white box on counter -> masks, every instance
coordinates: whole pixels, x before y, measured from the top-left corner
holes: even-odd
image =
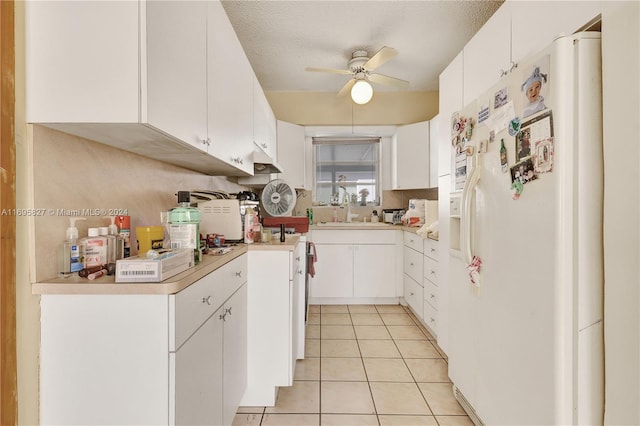
[[[116,261],[115,283],[150,282],[160,282],[180,273],[194,266],[194,253],[193,249],[175,249],[173,250],[165,250],[159,251],[159,256],[155,258],[130,257]]]

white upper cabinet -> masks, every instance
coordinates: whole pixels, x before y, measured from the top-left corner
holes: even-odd
[[[221,159],[229,162],[249,174],[253,173],[252,155],[253,151],[253,82],[254,76],[252,68],[220,2],[206,2],[209,8],[207,55],[208,81],[208,117],[210,141],[209,152]]]
[[[427,188],[431,187],[430,180],[430,137],[429,122],[425,121],[408,125],[398,126],[396,133],[392,140],[392,154],[391,168],[392,178],[392,189],[410,189]],[[437,186],[435,182],[433,186]]]
[[[283,173],[279,173],[277,177],[284,180],[293,187],[299,189],[309,189],[305,176],[306,172],[305,128],[302,126],[278,120],[277,123],[277,155],[278,163],[283,167]]]
[[[463,108],[463,52],[460,52],[456,57],[439,76],[439,121],[438,132],[439,136],[438,141],[438,172],[439,176],[444,176],[450,174],[451,170],[451,118],[453,113]]]
[[[253,174],[251,155],[253,147],[253,72],[220,2],[168,2],[142,0],[138,2],[29,1],[25,3],[26,122],[41,124],[145,156],[208,174],[245,176]]]
[[[30,2],[25,2],[26,96],[26,118],[28,122],[50,123],[75,122],[106,122],[137,123],[139,119],[140,104],[139,57],[139,15],[137,2]]]
[[[433,187],[437,186],[439,169],[438,162],[439,157],[440,123],[440,115],[437,115],[429,121],[429,186]]]
[[[205,2],[177,2],[151,1],[146,4],[147,52],[147,117],[141,120],[178,138],[207,152],[207,58],[205,54],[207,47],[207,7]]]
[[[514,1],[509,3],[512,20],[512,40],[513,60],[517,63],[530,55],[535,54],[549,46],[559,34],[571,34],[582,28],[588,23],[598,16],[602,8],[601,2],[593,1],[570,2],[565,1],[549,2]]]
[[[264,151],[273,158],[277,157],[276,140],[276,120],[274,114],[266,97],[255,75],[253,81],[253,115],[254,119],[253,126],[253,141]]]
[[[501,77],[503,71],[509,71],[511,67],[510,43],[511,31],[511,18],[508,4],[503,4],[467,44],[464,48],[463,89],[463,105],[467,105],[471,101],[475,99],[490,87],[497,83]]]

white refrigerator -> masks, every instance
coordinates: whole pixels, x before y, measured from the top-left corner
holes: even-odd
[[[477,425],[547,425],[602,424],[604,400],[603,323],[603,261],[602,234],[603,182],[600,33],[586,32],[556,39],[546,50],[522,62],[489,91],[451,118],[452,154],[455,164],[453,187],[463,188],[451,194],[450,300],[449,371],[455,395]],[[506,164],[500,161],[502,140],[506,149]]]

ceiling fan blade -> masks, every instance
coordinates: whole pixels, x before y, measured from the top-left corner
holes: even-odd
[[[398,51],[395,49],[390,47],[384,46],[372,57],[363,65],[364,68],[371,71],[379,67],[397,55]]]
[[[399,79],[380,74],[372,74],[368,76],[369,81],[379,84],[401,88],[405,89],[409,87],[409,82],[404,80]]]
[[[353,74],[352,71],[348,70],[335,69],[331,68],[322,68],[309,67],[305,68],[306,71],[319,72],[325,72],[329,73],[342,74],[349,75]]]
[[[356,81],[355,77],[354,79],[349,80],[342,88],[338,93],[337,96],[343,96],[350,92],[351,88],[352,88]]]

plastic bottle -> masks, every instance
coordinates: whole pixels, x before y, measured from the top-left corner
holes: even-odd
[[[99,228],[89,228],[87,237],[80,239],[81,253],[83,253],[83,268],[90,268],[96,266],[105,265],[107,261],[107,239],[103,236],[99,236]]]
[[[115,263],[118,260],[124,258],[124,238],[119,234],[117,225],[115,223],[115,216],[109,217],[111,222],[108,228],[108,243],[107,264]]]
[[[244,235],[244,244],[250,244],[254,243],[254,221],[256,217],[255,213],[253,208],[248,207],[245,212]]]
[[[338,218],[337,209],[336,207],[333,207],[332,220],[334,222],[338,222]]]
[[[168,214],[169,230],[171,245],[171,249],[182,248],[190,248],[194,250],[194,260],[196,264],[200,262],[202,254],[200,244],[200,238],[199,227],[201,219],[201,211],[197,208],[190,206],[190,191],[178,191],[177,195],[178,199],[178,206],[169,210]]]
[[[78,230],[75,225],[76,220],[86,220],[85,218],[73,217],[69,217],[70,224],[66,231],[66,236],[64,241],[60,250],[60,256],[59,277],[67,277],[82,270],[83,266],[80,247],[78,240]]]
[[[115,224],[118,230],[118,234],[122,237],[124,241],[124,245],[123,258],[126,258],[130,257],[130,232],[131,220],[130,216],[115,216]]]

